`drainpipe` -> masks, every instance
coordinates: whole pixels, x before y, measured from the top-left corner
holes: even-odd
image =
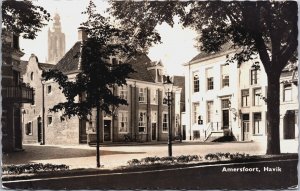
[[[191,118],[192,112],[191,106],[192,108],[191,99],[191,86],[190,79],[191,81],[190,76],[190,62],[189,65],[189,72],[188,70],[189,74],[189,99],[188,97],[189,101],[189,110],[190,110],[189,114],[190,112],[189,116],[190,130],[190,140],[192,140],[192,134],[191,136],[192,132],[192,124],[191,120],[192,122]]]
[[[43,120],[42,125],[42,142],[39,144],[44,145],[45,145],[45,96],[44,92],[45,88],[45,85],[42,79],[41,78],[42,90],[42,122]]]

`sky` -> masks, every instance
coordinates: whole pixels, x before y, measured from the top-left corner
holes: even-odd
[[[162,40],[162,44],[158,44],[150,48],[148,56],[153,61],[161,60],[165,66],[167,74],[172,75],[184,75],[184,72],[182,64],[186,63],[199,53],[194,46],[196,36],[196,32],[187,28],[183,29],[181,25],[176,23],[173,28],[164,23],[156,27],[161,36]],[[37,0],[33,0],[34,4],[44,7],[51,15],[52,18],[56,12],[59,14],[61,19],[62,31],[66,37],[66,52],[71,48],[78,39],[77,30],[81,23],[85,21],[85,17],[80,13],[85,10],[88,5],[89,0],[49,0],[45,1]],[[52,28],[53,21],[50,21],[47,26],[43,28],[41,32],[39,32],[37,38],[33,40],[20,39],[20,46],[25,54],[21,59],[24,60],[28,60],[31,54],[35,54],[38,58],[40,62],[46,62],[48,55],[48,28]],[[104,0],[94,1],[100,13],[106,14],[105,11],[109,6],[108,2]]]

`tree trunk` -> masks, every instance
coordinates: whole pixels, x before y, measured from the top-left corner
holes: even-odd
[[[271,74],[269,75],[268,76],[268,80],[267,101],[267,150],[266,154],[270,155],[273,154],[280,154],[280,134],[279,130],[280,118],[280,84],[279,80],[280,78],[280,74],[278,75]]]
[[[99,169],[100,165],[100,107],[98,103],[97,107],[96,120],[97,120],[96,123],[96,158],[97,166]]]

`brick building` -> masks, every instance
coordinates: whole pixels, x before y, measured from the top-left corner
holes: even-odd
[[[164,69],[161,62],[152,62],[144,53],[129,61],[136,72],[131,74],[127,81],[127,86],[112,88],[113,93],[127,100],[129,105],[122,105],[117,108],[113,108],[113,115],[108,115],[102,112],[100,118],[100,142],[106,142],[141,141],[163,141],[167,140],[168,134],[168,112],[166,103],[164,102],[163,73]],[[43,82],[40,78],[42,70],[50,68],[48,64],[40,64],[34,55],[28,60],[27,70],[23,77],[28,83],[31,79],[31,73],[36,76],[34,86],[36,89],[36,105],[34,106],[28,104],[23,108],[26,112],[24,119],[24,142],[38,142],[43,140],[43,134],[39,129],[44,125],[44,138],[45,144],[65,144],[92,143],[95,139],[96,118],[95,111],[88,121],[82,120],[76,117],[65,119],[61,117],[61,112],[54,113],[49,111],[54,105],[65,100],[64,96],[59,88],[57,83],[50,81]],[[79,28],[79,40],[73,46],[53,68],[59,70],[68,76],[70,80],[74,79],[80,70],[80,60],[81,42],[86,36],[83,31]],[[178,110],[173,104],[171,113],[172,120],[173,136],[181,134],[179,126],[175,125],[179,123],[180,117],[174,113],[180,114],[180,107]],[[176,100],[181,93],[182,87],[174,86],[173,103],[181,103]],[[118,64],[122,64],[115,58],[111,58],[111,63]],[[78,96],[75,101],[80,101]],[[30,133],[25,129],[29,129]]]

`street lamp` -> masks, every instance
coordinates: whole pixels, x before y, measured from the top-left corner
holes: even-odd
[[[172,156],[172,135],[171,118],[171,112],[172,96],[172,92],[173,84],[171,80],[170,81],[170,76],[166,76],[166,79],[163,84],[164,86],[165,91],[167,95],[167,98],[165,98],[166,103],[167,101],[168,109],[168,152],[169,156]]]

